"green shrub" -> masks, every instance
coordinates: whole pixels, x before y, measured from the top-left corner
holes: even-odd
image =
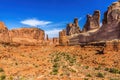
[[[109,71],[109,68],[106,68],[103,70],[108,71]]]
[[[88,69],[89,67],[90,66],[85,66],[85,69]]]
[[[7,75],[1,75],[0,78],[0,80],[5,80],[6,76]]]
[[[1,68],[0,67],[0,72],[4,72],[5,71]]]
[[[109,71],[111,73],[120,74],[120,71],[119,70],[114,68],[110,68]]]
[[[91,74],[87,74],[86,77],[92,77]]]
[[[104,75],[103,74],[99,72],[100,73],[97,73],[96,77],[104,78]]]
[[[101,66],[99,66],[94,69],[96,70],[100,70],[101,68]]]

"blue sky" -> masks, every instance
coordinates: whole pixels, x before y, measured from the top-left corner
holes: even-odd
[[[81,29],[85,23],[86,19],[86,15],[89,14],[93,14],[94,10],[100,10],[101,12],[101,21],[103,17],[103,13],[107,10],[107,7],[113,2],[118,1],[116,0],[0,0],[0,21],[6,22],[5,23],[5,25],[10,29],[24,27],[36,26],[44,30],[45,30],[46,33],[49,34],[50,37],[57,37],[59,31],[65,28],[67,23],[73,22],[73,19],[77,17],[78,18],[80,19],[79,24]]]

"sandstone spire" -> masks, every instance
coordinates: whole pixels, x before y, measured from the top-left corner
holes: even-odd
[[[87,20],[84,26],[83,31],[84,32],[91,30],[96,29],[100,27],[100,11],[96,10],[96,12],[95,10],[93,15],[87,15]]]

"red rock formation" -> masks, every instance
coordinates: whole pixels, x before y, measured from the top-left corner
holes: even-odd
[[[1,23],[0,21],[0,42],[2,43],[7,42],[7,43],[11,41],[10,37],[9,36],[9,32],[7,28],[2,21]]]
[[[113,3],[109,8],[108,6],[108,10],[107,10],[104,15],[103,24],[101,28],[100,26],[100,21],[99,23],[100,17],[100,13],[99,11],[95,11],[93,15],[93,16],[88,15],[87,17],[87,21],[85,25],[83,31],[85,32],[81,33],[80,33],[76,35],[68,35],[67,38],[69,41],[68,40],[69,44],[75,45],[73,44],[87,43],[94,42],[103,41],[107,41],[115,39],[120,39],[120,1]],[[69,23],[70,28],[72,27],[71,23],[70,25]],[[70,32],[68,27],[67,31],[68,29],[68,32]]]
[[[49,40],[48,33],[46,36],[46,40],[48,41]]]
[[[67,45],[68,43],[68,39],[66,34],[66,30],[63,30],[59,32],[59,44],[62,45]]]
[[[44,31],[37,28],[21,28],[17,29],[14,29],[9,31],[9,34],[12,40],[12,42],[23,44],[41,44],[43,42],[44,38],[45,34],[44,36]]]
[[[59,38],[54,37],[53,40],[53,44],[59,44]]]
[[[85,26],[84,24],[83,32],[86,32],[90,30],[97,29],[100,27],[100,10],[99,12],[98,10],[94,12],[93,16],[89,15],[87,15],[87,20]]]
[[[79,34],[81,32],[80,28],[78,24],[78,19],[76,17],[74,20],[74,23],[69,23],[66,28],[66,35]]]

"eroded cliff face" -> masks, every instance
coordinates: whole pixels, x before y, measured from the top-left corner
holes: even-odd
[[[45,35],[43,30],[36,28],[22,28],[10,30],[9,31],[3,22],[0,22],[0,43],[16,43],[20,44],[35,45],[39,45],[43,44],[44,38]]]
[[[100,11],[96,10],[96,12],[95,10],[93,15],[87,15],[87,20],[84,26],[83,31],[84,32],[86,32],[90,30],[96,29],[100,27]]]
[[[100,25],[100,11],[97,10],[97,12],[96,10],[92,16],[91,15],[87,15],[87,20],[82,32],[81,33],[73,34],[66,35],[67,38],[69,43],[67,44],[73,45],[83,43],[97,42],[102,41],[107,41],[116,39],[120,39],[120,1],[113,3],[104,14],[104,17],[101,28]],[[66,29],[66,33],[68,31],[69,33],[69,29]],[[72,25],[71,23],[70,25]]]
[[[79,34],[81,32],[80,28],[78,24],[78,19],[76,17],[74,20],[74,23],[69,23],[66,28],[66,35]]]
[[[90,35],[93,37],[94,41],[99,41],[104,40],[105,41],[115,39],[120,39],[120,2],[116,2],[114,3],[109,7],[108,8],[108,9],[105,13],[103,21],[103,25],[102,26],[98,31],[93,34],[95,35]],[[100,36],[97,36],[98,35]]]
[[[2,43],[6,42],[6,43],[11,41],[10,37],[9,36],[9,32],[7,28],[2,21],[1,23],[0,21],[0,42]]]
[[[45,37],[44,31],[37,28],[20,28],[18,29],[14,29],[9,31],[9,34],[11,38],[12,42],[23,44],[38,44],[36,43],[41,44],[42,44],[42,43],[44,39],[44,35]]]

